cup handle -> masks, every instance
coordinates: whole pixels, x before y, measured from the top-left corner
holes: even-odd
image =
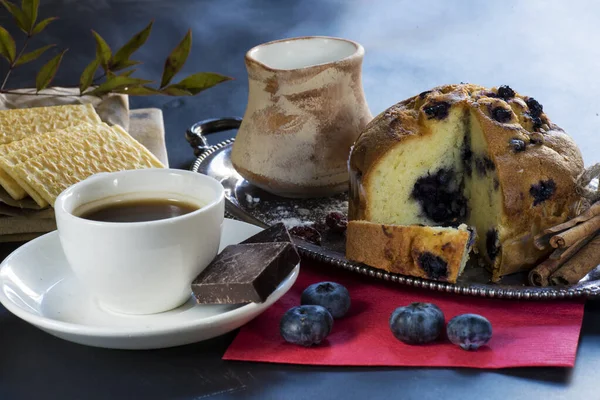
[[[187,129],[185,136],[186,139],[194,151],[195,156],[199,156],[211,147],[208,142],[205,136],[212,133],[236,129],[240,127],[242,120],[240,117],[226,117],[222,118],[207,119],[197,122]]]

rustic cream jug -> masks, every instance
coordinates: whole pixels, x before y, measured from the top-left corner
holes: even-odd
[[[360,44],[348,40],[328,37],[302,37],[276,41],[257,46],[248,51],[245,58],[249,79],[249,96],[247,108],[232,150],[232,162],[237,171],[249,182],[269,192],[286,197],[313,197],[326,196],[347,190],[348,186],[347,160],[351,146],[365,126],[372,118],[362,90],[361,71],[364,49]]]

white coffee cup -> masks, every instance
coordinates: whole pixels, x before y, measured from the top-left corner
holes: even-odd
[[[163,312],[178,307],[190,298],[190,283],[210,262],[218,253],[224,216],[224,188],[217,180],[202,174],[183,170],[167,169],[142,169],[94,175],[70,187],[59,195],[55,203],[56,221],[61,244],[66,257],[75,275],[97,300],[102,307],[114,312],[130,314],[147,314]],[[187,214],[167,219],[139,222],[101,222],[79,217],[85,210],[118,201],[144,199],[157,199],[166,198],[188,202],[202,207]]]

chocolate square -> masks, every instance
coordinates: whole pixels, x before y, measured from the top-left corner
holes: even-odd
[[[239,244],[227,246],[192,283],[191,287],[198,303],[205,304],[234,304],[254,302],[264,302],[266,299],[289,274],[298,263],[300,259],[293,244],[282,242],[272,242],[270,243],[257,243]]]
[[[278,223],[252,236],[241,243],[241,244],[260,243],[279,242],[283,242],[292,243],[291,237],[286,227],[283,223]]]

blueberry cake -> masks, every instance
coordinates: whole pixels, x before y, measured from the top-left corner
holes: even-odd
[[[454,283],[463,270],[474,242],[475,234],[463,224],[456,228],[450,227],[437,227],[414,225],[407,226],[389,225],[365,221],[350,221],[347,226],[346,255],[349,259],[379,268],[389,272]]]
[[[456,226],[465,223],[477,230],[477,252],[492,271],[493,281],[522,269],[529,269],[548,252],[534,248],[533,237],[545,228],[561,223],[574,215],[580,203],[576,182],[583,169],[582,156],[574,141],[560,128],[551,122],[538,101],[531,97],[522,96],[506,85],[490,89],[470,84],[440,86],[394,105],[372,120],[354,144],[349,160],[350,186],[349,219],[370,221],[382,224],[448,226]]]

